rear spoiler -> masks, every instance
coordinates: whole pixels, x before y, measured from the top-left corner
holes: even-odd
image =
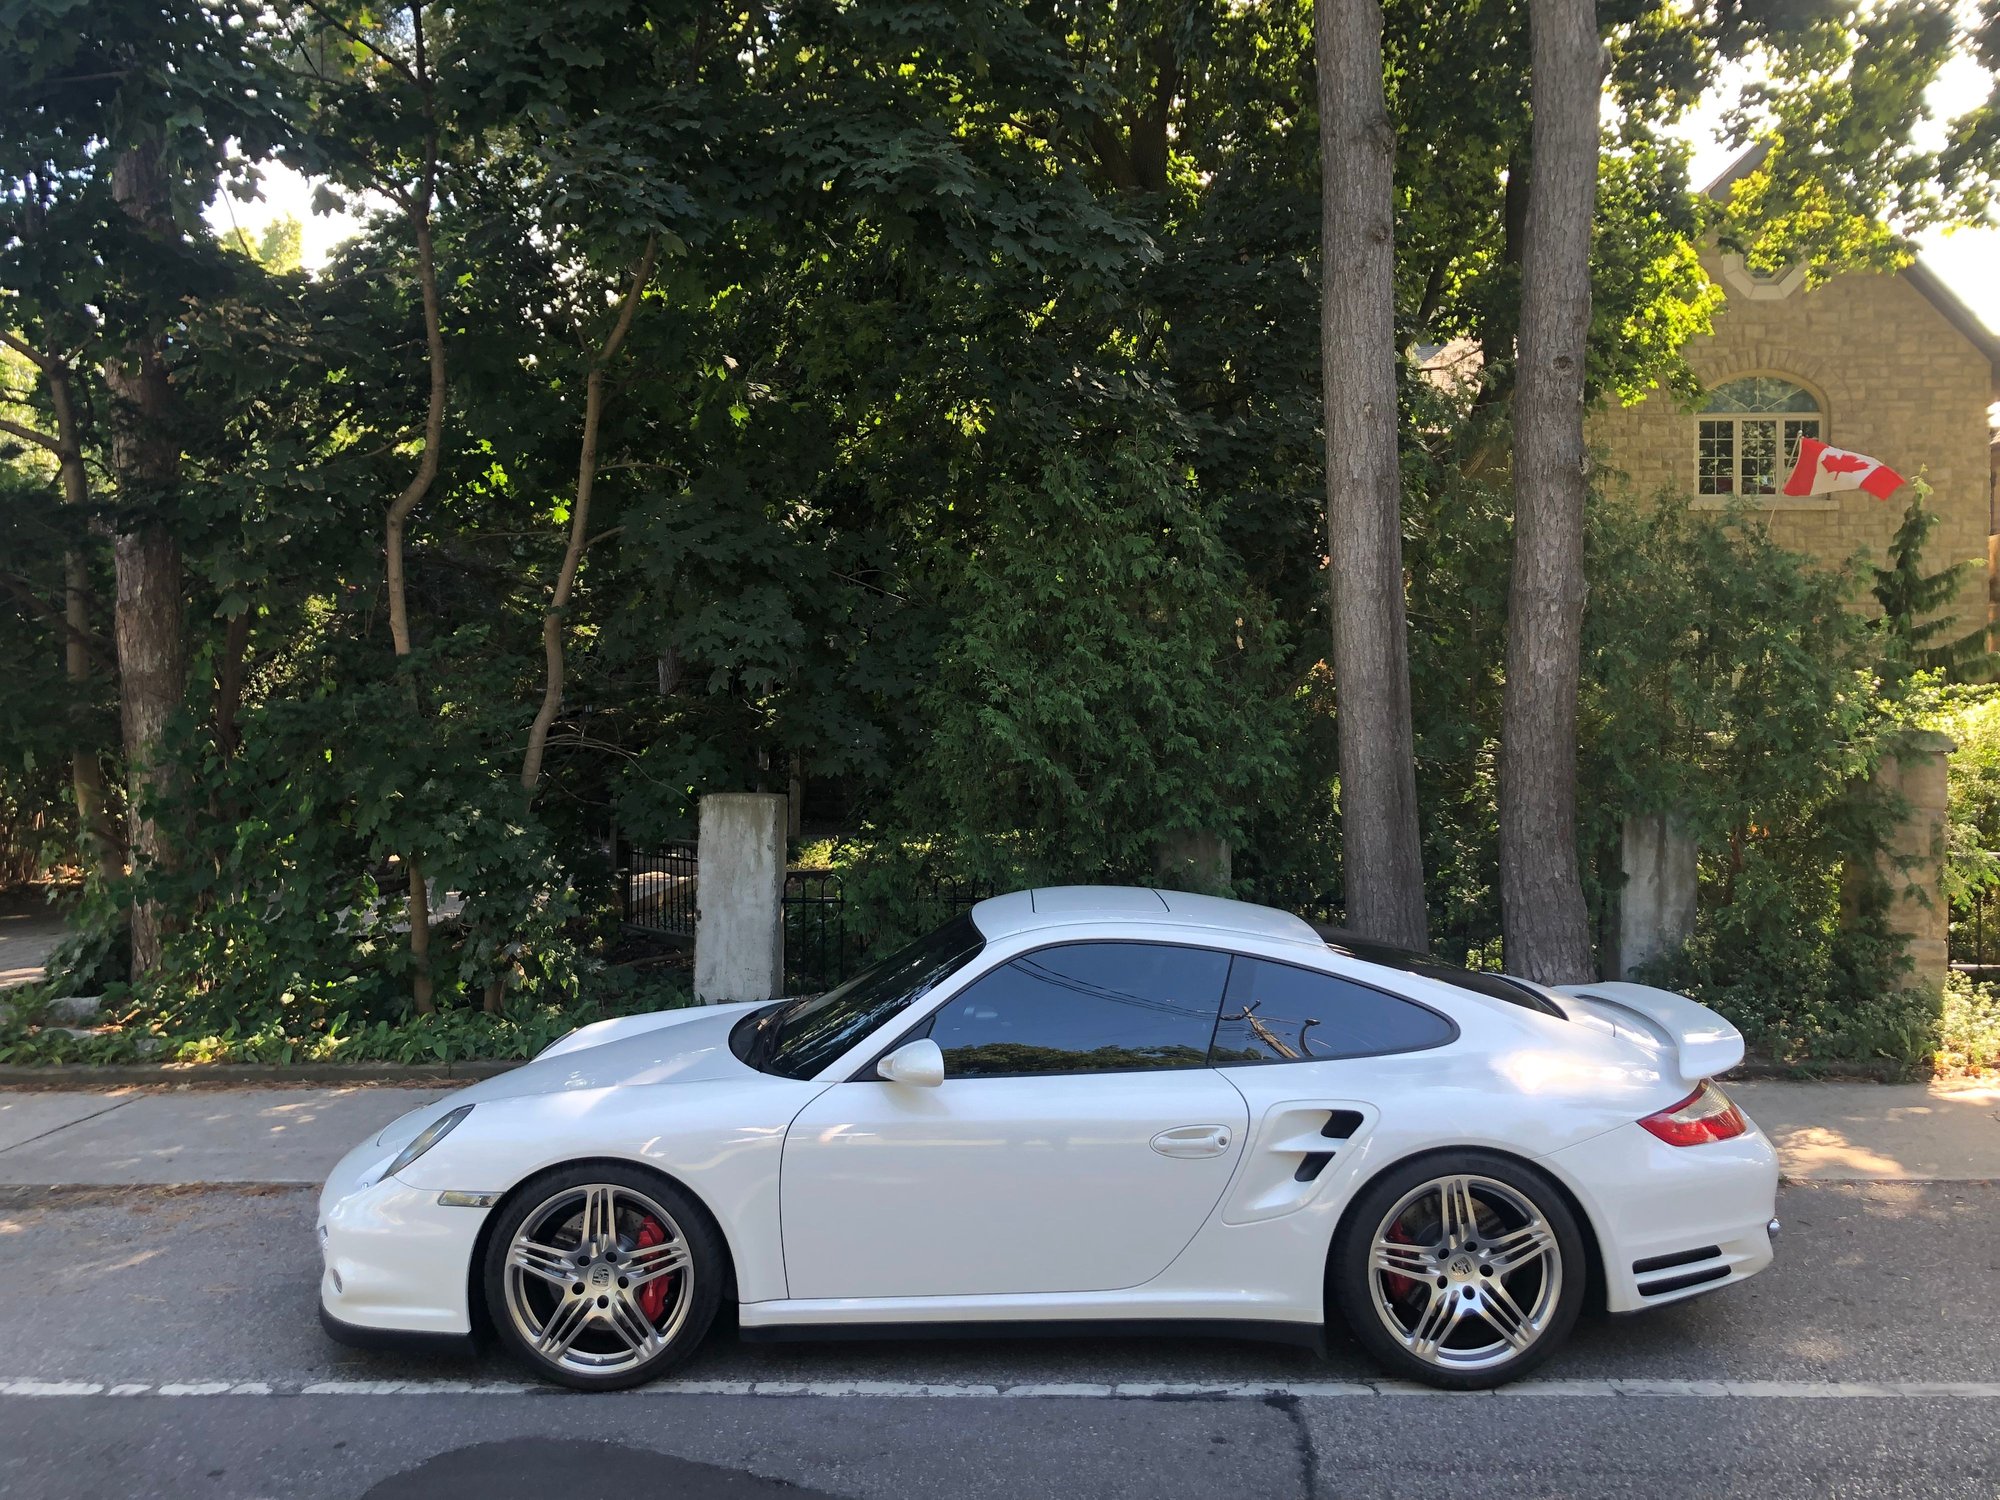
[[[1745,1052],[1743,1035],[1723,1016],[1685,996],[1649,986],[1619,981],[1555,987],[1559,995],[1591,1003],[1607,1021],[1634,1029],[1675,1050],[1680,1075],[1690,1084],[1724,1073],[1742,1063]]]

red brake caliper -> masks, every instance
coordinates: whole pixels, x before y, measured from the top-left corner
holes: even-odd
[[[672,1277],[668,1275],[656,1278],[641,1287],[638,1294],[639,1307],[650,1322],[657,1323],[665,1307],[667,1295]],[[664,1243],[667,1237],[664,1227],[655,1219],[648,1215],[642,1217],[640,1229],[634,1241],[634,1248],[639,1249]]]
[[[1414,1288],[1415,1283],[1411,1278],[1385,1272],[1384,1283],[1390,1300],[1399,1302]],[[1397,1243],[1410,1244],[1414,1243],[1403,1229],[1400,1220],[1388,1230],[1387,1238]]]

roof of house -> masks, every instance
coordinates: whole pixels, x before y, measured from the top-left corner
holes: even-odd
[[[1899,272],[1967,341],[1984,354],[1993,367],[1994,395],[2000,400],[2000,334],[1994,331],[1920,258],[1916,258]],[[1725,200],[1736,183],[1760,166],[1769,153],[1768,143],[1758,142],[1745,149],[1703,189],[1704,195],[1717,201]]]

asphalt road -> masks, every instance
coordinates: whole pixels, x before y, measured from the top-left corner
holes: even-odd
[[[1341,1340],[1328,1356],[1243,1342],[1163,1339],[745,1345],[724,1334],[668,1388],[605,1397],[527,1390],[504,1359],[430,1362],[362,1355],[327,1343],[314,1323],[310,1193],[288,1189],[67,1191],[0,1188],[0,1494],[7,1498],[152,1496],[591,1500],[855,1497],[1447,1497],[2000,1496],[2000,1187],[1984,1183],[1805,1185],[1784,1190],[1779,1264],[1745,1287],[1637,1317],[1589,1320],[1540,1381],[1499,1396],[1454,1397],[1371,1388],[1374,1370]]]

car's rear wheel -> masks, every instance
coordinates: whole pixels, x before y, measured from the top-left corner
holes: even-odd
[[[1565,1199],[1543,1175],[1510,1159],[1485,1152],[1461,1151],[1432,1156],[1390,1172],[1363,1191],[1344,1223],[1330,1267],[1334,1291],[1358,1340],[1393,1374],[1453,1390],[1493,1387],[1518,1377],[1546,1360],[1571,1332],[1581,1304],[1586,1273],[1581,1231]]]
[[[483,1279],[491,1320],[515,1354],[547,1379],[579,1389],[616,1389],[644,1383],[683,1361],[700,1344],[716,1314],[724,1278],[724,1250],[706,1214],[681,1189],[645,1169],[605,1163],[560,1169],[532,1181],[503,1208],[488,1240]]]

